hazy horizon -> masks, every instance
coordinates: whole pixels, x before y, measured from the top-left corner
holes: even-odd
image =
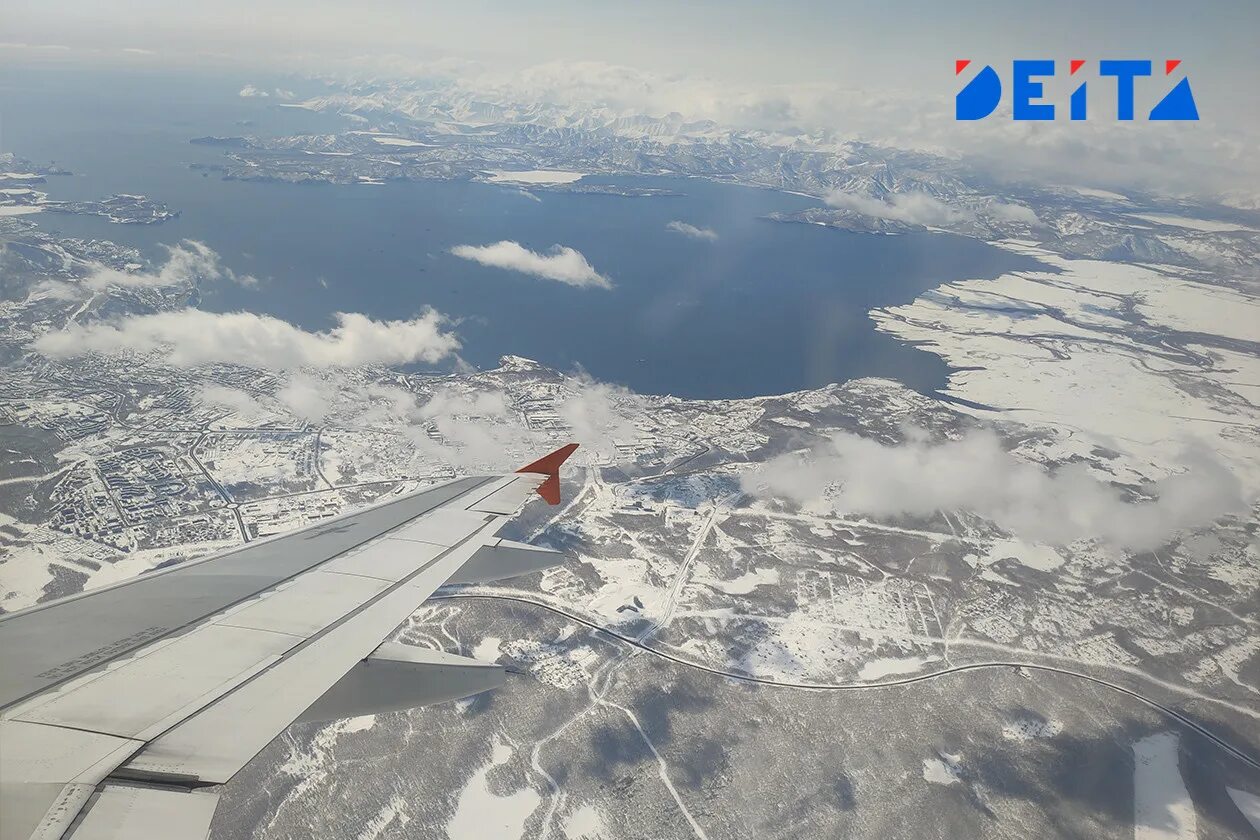
[[[351,81],[432,80],[503,100],[603,108],[616,115],[681,116],[793,137],[825,134],[970,159],[996,177],[1133,188],[1174,196],[1231,197],[1227,203],[1255,206],[1260,195],[1260,170],[1254,151],[1260,143],[1260,60],[1250,41],[1260,26],[1260,7],[1219,2],[1193,11],[1174,4],[1111,4],[1101,10],[1080,2],[1029,11],[981,2],[946,7],[897,5],[852,11],[836,4],[804,4],[792,13],[743,2],[675,7],[653,2],[628,8],[552,2],[523,9],[481,1],[452,7],[379,2],[346,11],[293,4],[218,4],[214,12],[143,2],[37,4],[24,0],[12,5],[0,30],[0,68],[63,63],[119,63],[147,73],[200,65]],[[961,124],[952,115],[955,58],[991,64],[1008,80],[1012,58],[1054,58],[1065,71],[1046,83],[1046,99],[1064,108],[1069,89],[1065,61],[1080,57],[1091,63],[1103,58],[1179,59],[1193,86],[1202,121],[1185,124],[1119,123],[1113,119],[1115,82],[1100,79],[1092,86],[1089,122],[1015,123],[1009,119],[1009,95],[994,118]],[[1160,73],[1137,85],[1137,105],[1150,107],[1170,86]]]

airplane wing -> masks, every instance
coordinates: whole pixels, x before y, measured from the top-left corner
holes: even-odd
[[[109,586],[0,617],[0,840],[59,838],[93,840],[206,838],[221,786],[290,724],[404,709],[462,697],[499,686],[505,679],[503,666],[385,641],[440,585],[506,578],[555,565],[563,558],[557,552],[500,539],[494,533],[536,492],[553,505],[560,501],[558,468],[578,446],[572,443],[513,474],[463,478],[415,492],[302,529]]]

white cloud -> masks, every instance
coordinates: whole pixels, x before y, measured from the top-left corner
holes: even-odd
[[[231,410],[237,414],[248,417],[254,417],[263,413],[263,409],[256,399],[246,392],[233,388],[217,384],[207,384],[200,389],[197,396],[201,402]]]
[[[447,322],[445,316],[431,309],[408,321],[376,321],[358,313],[337,313],[338,326],[324,332],[309,332],[274,317],[245,312],[211,313],[194,309],[130,316],[111,322],[84,325],[72,324],[68,329],[44,334],[33,345],[38,352],[57,359],[100,353],[166,351],[165,360],[177,368],[209,363],[230,363],[259,368],[344,367],[371,364],[435,363],[450,356],[461,346],[456,335],[442,331]]]
[[[31,290],[28,299],[32,301],[39,299],[44,299],[68,302],[73,301],[81,301],[84,297],[83,291],[77,283],[51,279],[45,279],[34,285]]]
[[[86,287],[99,291],[112,287],[128,288],[161,287],[175,286],[198,282],[225,280],[246,286],[257,285],[257,278],[250,275],[239,275],[222,265],[219,255],[203,243],[193,240],[185,240],[175,246],[164,246],[169,254],[166,262],[155,272],[127,272],[99,266],[81,282]]]
[[[265,401],[236,388],[213,384],[204,385],[197,394],[201,401],[231,410],[248,422],[283,419],[280,409],[313,423],[331,422],[342,428],[369,429],[398,435],[410,442],[415,459],[410,468],[419,474],[431,473],[436,463],[474,471],[509,471],[570,440],[578,442],[587,456],[606,461],[618,460],[617,444],[635,441],[640,434],[632,419],[645,410],[645,398],[622,387],[594,381],[585,375],[569,381],[557,396],[556,412],[572,431],[562,438],[529,427],[507,392],[458,384],[443,385],[427,396],[393,384],[366,381],[355,371],[331,370],[292,372],[280,388],[268,392]]]
[[[242,390],[214,383],[203,385],[196,394],[201,402],[228,409],[252,422],[265,418],[275,419],[276,408],[282,408],[297,418],[313,422],[321,422],[336,412],[342,420],[349,420],[355,427],[376,427],[389,426],[401,419],[414,414],[416,406],[414,395],[401,388],[371,383],[364,384],[334,369],[320,372],[319,376],[302,372],[292,373],[280,388],[267,394],[267,406],[253,395]],[[392,403],[392,410],[381,410],[373,403],[383,398]]]
[[[827,204],[838,209],[855,212],[865,216],[913,225],[934,226],[945,226],[976,221],[979,214],[1000,222],[1037,226],[1042,223],[1033,210],[1023,205],[993,200],[988,200],[978,207],[951,205],[925,192],[913,191],[891,194],[884,200],[864,194],[833,190],[824,198]]]
[[[509,470],[559,445],[553,437],[529,428],[507,394],[499,390],[469,389],[453,386],[442,387],[420,403],[414,393],[396,386],[373,385],[357,389],[356,404],[363,408],[353,421],[354,426],[395,430],[408,438],[422,457],[468,469]],[[638,431],[630,418],[643,410],[644,398],[619,386],[596,382],[583,375],[556,404],[557,415],[572,429],[568,438],[579,443],[586,454],[601,459],[614,460],[617,456],[617,444],[637,440]]]
[[[399,386],[370,383],[364,386],[361,404],[364,410],[358,419],[367,425],[372,425],[373,419],[378,419],[382,422],[395,419],[415,421],[419,416],[416,394]]]
[[[910,192],[893,194],[885,201],[869,196],[836,190],[828,194],[825,199],[827,204],[838,209],[853,211],[866,216],[909,224],[931,226],[951,224],[971,220],[975,215],[968,210],[952,207],[934,196],[921,192]]]
[[[318,422],[327,417],[331,410],[331,395],[336,394],[339,389],[330,386],[326,383],[308,376],[294,375],[276,394],[277,399],[296,416],[307,421]]]
[[[36,44],[20,42],[0,42],[0,50],[24,50],[47,51],[68,51],[72,48],[69,45],[45,43],[47,44]]]
[[[644,398],[621,386],[606,384],[585,377],[579,380],[579,390],[557,405],[557,413],[571,427],[573,440],[577,442],[590,454],[602,459],[616,460],[618,443],[632,443],[638,439],[640,432],[629,417],[644,411]]]
[[[711,229],[698,227],[678,220],[670,221],[666,226],[667,230],[673,231],[694,239],[709,241],[713,241],[719,238],[717,232]]]
[[[155,270],[130,271],[117,269],[101,264],[92,265],[88,274],[79,281],[46,280],[38,285],[37,290],[50,292],[57,297],[68,299],[83,292],[102,292],[112,289],[135,289],[171,287],[226,280],[244,286],[254,286],[259,281],[251,275],[237,273],[223,265],[218,254],[203,243],[193,240],[185,240],[174,246],[164,246],[168,253],[167,260]]]
[[[1159,130],[1134,130],[1136,125],[1113,120],[1033,122],[1011,120],[1009,105],[1003,105],[991,119],[961,123],[953,118],[953,97],[930,90],[867,86],[852,90],[827,82],[735,86],[699,76],[668,75],[600,62],[556,60],[507,74],[462,74],[454,84],[472,93],[505,98],[519,104],[552,103],[564,108],[583,106],[624,118],[638,114],[675,119],[677,126],[709,120],[731,128],[772,132],[830,150],[849,140],[944,155],[990,176],[1024,181],[1030,177],[1073,184],[1084,178],[1095,186],[1189,195],[1236,195],[1257,202],[1256,120],[1243,130],[1211,122],[1161,125]],[[1047,82],[1045,99],[1063,103],[1076,83],[1065,75]],[[1109,95],[1096,103],[1099,113],[1115,112]]]
[[[520,466],[525,455],[545,447],[546,443],[542,436],[526,427],[518,413],[512,410],[505,395],[497,391],[464,392],[453,388],[446,388],[436,392],[425,404],[409,414],[413,424],[409,436],[416,448],[427,456],[462,467],[498,470],[513,469]],[[436,440],[427,433],[430,425],[440,438]]]
[[[252,84],[247,84],[239,91],[238,95],[243,98],[268,98],[274,95],[277,99],[288,100],[294,99],[296,95],[293,91],[281,88],[275,88],[273,92],[260,88]]]
[[[996,433],[974,430],[958,440],[932,444],[922,433],[910,432],[907,442],[894,446],[842,432],[808,456],[786,455],[774,459],[744,478],[745,490],[806,504],[822,502],[839,511],[885,517],[929,515],[939,510],[970,510],[1020,538],[1054,544],[1066,544],[1079,539],[1097,539],[1132,550],[1150,550],[1164,544],[1179,530],[1206,526],[1219,517],[1246,509],[1238,479],[1210,452],[1192,448],[1182,455],[1185,471],[1142,488],[1152,501],[1127,502],[1118,488],[1091,478],[1084,464],[1068,465],[1051,474],[1006,452]]]
[[[771,133],[773,140],[813,145],[825,153],[844,153],[847,141],[939,154],[985,176],[1024,182],[1032,180],[1189,196],[1215,195],[1253,209],[1260,200],[1254,118],[1247,129],[1210,122],[1161,125],[1157,131],[1114,120],[1032,122],[1011,120],[1009,104],[1003,104],[991,118],[976,122],[954,120],[952,95],[920,87],[847,89],[831,82],[735,85],[700,76],[658,73],[603,62],[554,60],[506,73],[460,62],[444,70],[428,62],[417,65],[393,57],[365,56],[349,74],[354,81],[371,81],[382,72],[422,79],[413,92],[359,98],[363,106],[426,118],[446,113],[435,104],[435,91],[463,104],[471,97],[510,109],[517,119],[564,126],[572,124],[574,109],[582,109],[613,131],[635,135],[640,129],[633,117],[643,115],[665,120],[664,128],[686,133],[689,126],[705,136],[729,128]],[[1064,76],[1046,80],[1045,100],[1063,104],[1077,81]],[[1111,94],[1097,90],[1099,113],[1115,112]]]
[[[612,288],[612,283],[608,278],[598,273],[580,252],[570,247],[555,245],[548,254],[541,254],[530,250],[513,241],[504,240],[490,245],[483,246],[461,245],[451,249],[452,255],[488,266],[507,269],[579,287]]]
[[[557,445],[556,441],[528,428],[505,394],[499,391],[468,392],[447,388],[437,392],[419,408],[405,412],[412,423],[424,423],[423,428],[413,425],[412,441],[426,454],[460,466],[509,470]],[[617,455],[616,443],[636,441],[639,432],[629,418],[642,409],[644,398],[620,386],[597,382],[585,376],[573,383],[576,389],[557,403],[556,410],[563,421],[571,427],[571,439],[579,443],[586,455],[613,461]],[[441,438],[437,442],[426,433],[430,424]]]
[[[988,214],[1001,221],[1025,224],[1032,226],[1041,226],[1041,221],[1033,210],[1023,205],[993,201],[986,209]]]

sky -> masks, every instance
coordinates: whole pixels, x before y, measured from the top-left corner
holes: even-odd
[[[231,0],[190,4],[156,0],[7,0],[0,24],[0,85],[5,64],[47,61],[125,61],[161,70],[176,64],[207,64],[353,79],[442,75],[477,93],[491,91],[520,100],[609,105],[613,111],[661,116],[675,111],[690,119],[712,119],[724,125],[796,134],[833,133],[883,145],[967,157],[999,179],[1028,179],[1150,191],[1173,196],[1200,195],[1252,207],[1260,198],[1260,52],[1253,41],[1260,30],[1260,2],[1092,2],[1018,3],[969,0],[947,3],[751,2],[607,2],[548,0],[520,3],[462,0],[458,3],[377,0],[355,3]],[[1100,58],[1146,58],[1156,63],[1156,77],[1138,85],[1138,111],[1152,106],[1176,81],[1158,74],[1164,59],[1176,59],[1192,83],[1202,122],[1178,124],[1117,123],[1114,119],[1114,81],[1093,77],[1089,122],[1015,123],[1009,117],[1011,59],[1054,58],[1064,70],[1046,85],[1046,96],[1063,110],[1077,79],[1066,76],[1067,60],[1083,57],[1093,73]],[[972,124],[953,120],[953,96],[966,78],[954,76],[954,61],[961,58],[996,67],[1009,93],[995,116]]]
[[[953,94],[952,64],[957,57],[996,63],[1014,58],[1181,58],[1196,82],[1202,109],[1231,120],[1260,122],[1260,63],[1254,37],[1260,30],[1260,4],[1249,2],[1105,2],[1006,3],[979,0],[945,3],[752,2],[745,0],[682,3],[644,0],[635,3],[556,0],[516,3],[463,0],[457,4],[380,0],[356,3],[231,0],[190,4],[155,0],[6,0],[0,42],[63,45],[104,50],[138,48],[186,57],[215,52],[258,63],[306,61],[389,52],[416,59],[455,57],[508,67],[555,61],[599,61],[664,74],[700,75],[734,85],[826,83],[861,89],[902,89]]]

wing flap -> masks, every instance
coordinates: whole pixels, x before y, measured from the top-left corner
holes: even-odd
[[[0,782],[57,783],[83,782],[94,785],[105,777],[121,759],[143,746],[141,741],[93,732],[4,719],[0,725]]]
[[[90,784],[14,783],[0,781],[0,840],[59,840],[74,819],[93,794],[96,787]]]
[[[415,708],[460,699],[501,686],[506,678],[503,666],[435,650],[396,643],[386,643],[356,665],[324,695],[302,714],[300,721],[324,721]]]
[[[321,567],[323,571],[377,578],[389,582],[396,582],[410,575],[419,567],[432,560],[445,551],[447,547],[431,543],[412,541],[404,543],[399,539],[384,546],[370,544],[338,557]]]
[[[218,802],[218,793],[202,791],[183,791],[112,784],[106,786],[89,801],[83,820],[69,835],[70,840],[180,840],[205,840]]]
[[[492,492],[472,506],[469,510],[500,515],[511,515],[517,512],[531,497],[543,483],[546,477],[538,474],[519,474],[509,478]]]
[[[66,727],[144,740],[146,734],[156,734],[188,713],[202,707],[278,658],[301,641],[299,636],[211,624],[166,643],[152,646],[129,660],[85,678],[20,709],[13,714],[16,720]]]
[[[453,584],[470,584],[490,582],[546,569],[557,565],[564,561],[565,555],[554,550],[504,539],[497,539],[478,549],[474,554],[447,582]]]
[[[368,576],[325,571],[321,568],[295,579],[276,591],[227,615],[216,623],[220,625],[284,634],[304,639],[316,633],[386,589],[391,581]]]
[[[127,778],[152,780],[170,776],[211,784],[224,783],[359,662],[370,654],[500,526],[499,520],[482,516],[481,527],[467,533],[463,542],[449,549],[322,634],[317,635],[265,671],[150,742],[115,775]],[[412,544],[391,534],[372,546],[371,550],[408,549]]]
[[[462,542],[471,530],[481,526],[488,518],[487,514],[466,510],[448,510],[442,512],[441,516],[421,518],[390,533],[389,537],[394,540],[402,540],[448,548]]]
[[[59,838],[95,790],[95,786],[118,764],[142,746],[142,742],[91,732],[3,719],[0,723],[0,840],[15,838]]]

